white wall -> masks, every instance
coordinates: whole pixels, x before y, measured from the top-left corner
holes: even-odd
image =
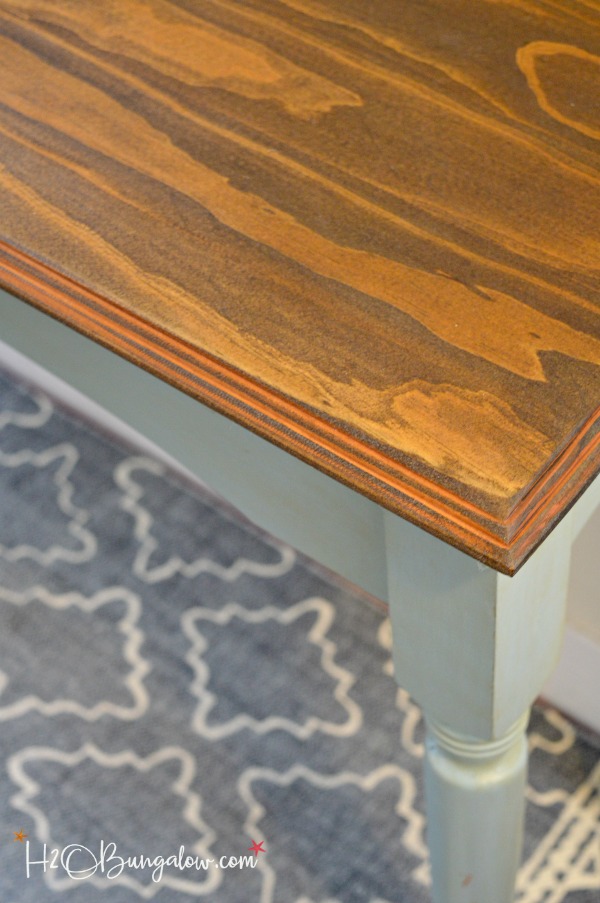
[[[544,691],[544,697],[549,701],[576,719],[600,732],[600,508],[597,508],[579,533],[573,544],[566,629],[562,656],[557,668]]]

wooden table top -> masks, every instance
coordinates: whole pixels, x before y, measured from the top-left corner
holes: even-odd
[[[504,572],[513,573],[600,469],[600,8],[593,0],[218,0],[0,0],[0,284],[399,514]]]

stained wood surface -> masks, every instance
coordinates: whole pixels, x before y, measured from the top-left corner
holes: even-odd
[[[594,0],[284,0],[62,0],[0,0],[0,281],[4,286],[396,512],[499,569],[513,573],[600,469],[600,166],[600,10]]]

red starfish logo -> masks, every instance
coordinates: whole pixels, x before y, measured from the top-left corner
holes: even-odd
[[[248,850],[253,852],[257,857],[259,852],[266,852],[263,845],[264,841],[258,843],[252,839],[252,846]]]

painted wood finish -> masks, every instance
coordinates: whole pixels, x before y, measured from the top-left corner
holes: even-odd
[[[394,665],[397,681],[422,708],[428,728],[425,749],[425,787],[434,903],[512,903],[521,850],[527,747],[525,732],[529,708],[546,680],[559,654],[566,603],[573,517],[569,514],[512,579],[460,554],[437,539],[386,513],[386,538]],[[523,871],[519,890],[526,895],[528,875]]]
[[[424,0],[402,3],[350,0],[100,0],[0,0],[0,281],[5,287],[383,505],[500,570],[513,574],[600,469],[600,242],[599,109],[600,89],[600,11],[589,0]]]

